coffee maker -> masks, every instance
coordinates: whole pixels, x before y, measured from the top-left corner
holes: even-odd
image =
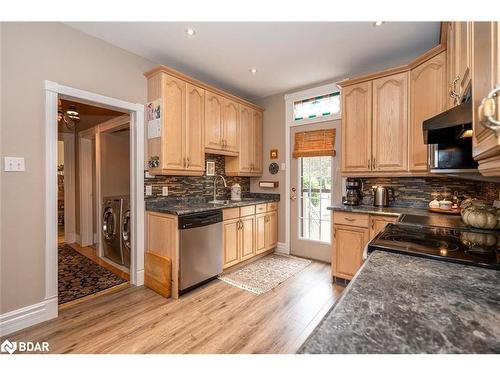
[[[362,203],[363,193],[363,188],[362,181],[358,179],[348,179],[346,182],[346,194],[342,204],[353,206],[359,205]]]

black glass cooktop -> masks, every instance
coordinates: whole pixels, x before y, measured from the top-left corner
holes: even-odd
[[[464,264],[496,269],[500,269],[500,232],[479,232],[462,229],[456,229],[441,227],[390,224],[369,243],[368,251],[381,250],[425,257]]]

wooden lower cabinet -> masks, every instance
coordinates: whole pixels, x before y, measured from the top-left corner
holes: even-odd
[[[240,261],[239,251],[240,241],[240,218],[234,219],[223,222],[223,238],[224,260],[224,268],[226,268],[236,264]]]
[[[341,278],[351,280],[363,263],[363,252],[367,243],[383,230],[387,225],[396,221],[397,217],[364,214],[335,211],[333,214],[333,233],[331,270],[332,276]]]
[[[269,205],[270,211],[262,213],[247,215],[249,206],[240,208],[240,215],[234,219],[234,209],[230,209],[224,210],[228,213],[225,217],[231,218],[223,222],[224,232],[224,269],[228,268],[274,248],[277,244],[277,212],[273,209],[277,206]],[[255,205],[254,209],[249,212],[255,212]]]
[[[370,218],[370,235],[369,237],[371,241],[377,234],[378,234],[383,231],[388,224],[393,223],[397,220],[397,217],[377,216],[371,215]]]
[[[332,274],[333,276],[351,280],[357,271],[361,266],[363,262],[362,258],[364,247],[368,241],[369,236],[369,232],[367,228],[342,225],[337,224],[334,228],[334,235],[332,261]]]

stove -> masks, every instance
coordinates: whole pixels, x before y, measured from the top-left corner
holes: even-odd
[[[369,253],[376,250],[392,252],[423,257],[474,266],[495,269],[500,269],[500,232],[492,231],[474,231],[463,228],[451,228],[443,226],[415,225],[410,225],[402,223],[390,224],[369,243],[368,248]]]

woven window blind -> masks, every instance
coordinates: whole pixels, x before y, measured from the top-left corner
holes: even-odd
[[[336,129],[323,129],[325,130],[320,130],[301,132],[295,134],[295,139],[293,155],[294,158],[304,157],[325,156],[335,156],[336,152],[334,148],[335,143]]]

